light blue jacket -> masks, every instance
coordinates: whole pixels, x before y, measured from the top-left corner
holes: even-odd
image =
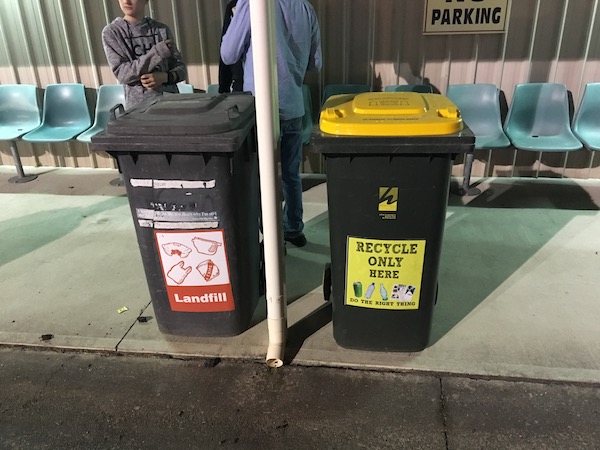
[[[302,90],[303,81],[307,70],[320,70],[322,66],[322,59],[319,24],[313,6],[306,0],[276,0],[274,13],[276,26],[278,92],[279,102],[279,113],[282,120],[294,119],[304,115],[304,106]],[[253,53],[251,40],[249,0],[239,0],[232,21],[221,42],[221,57],[224,63],[230,65],[244,59],[244,90],[254,93]]]

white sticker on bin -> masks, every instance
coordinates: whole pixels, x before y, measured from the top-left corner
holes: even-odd
[[[218,228],[220,222],[216,221],[196,222],[157,222],[150,220],[142,219],[138,219],[138,223],[140,227],[149,228],[161,229],[168,230],[174,230],[181,229],[185,230],[202,229],[213,229]]]
[[[204,212],[206,211],[157,211],[145,208],[136,208],[136,214],[139,219],[148,219],[158,221],[218,221],[218,216],[216,211]]]
[[[218,227],[219,223],[218,215],[216,211],[207,212],[203,211],[156,211],[144,208],[136,208],[136,214],[139,226],[148,228],[165,229],[165,230],[172,229],[209,229]]]
[[[213,229],[219,226],[218,222],[205,222],[154,222],[154,229],[163,229],[167,230],[172,229],[172,230],[181,229],[185,229],[189,230],[196,229]]]
[[[146,187],[158,189],[210,189],[216,187],[216,181],[214,180],[199,181],[181,180],[170,180],[148,179],[144,179],[130,178],[130,184],[134,187]]]
[[[138,218],[138,223],[140,227],[153,228],[154,224],[153,220],[139,219]]]

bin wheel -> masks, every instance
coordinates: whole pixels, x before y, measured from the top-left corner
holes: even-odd
[[[325,268],[323,274],[323,291],[324,299],[325,301],[329,301],[331,296],[332,289],[331,280],[331,265],[330,263],[326,263]]]

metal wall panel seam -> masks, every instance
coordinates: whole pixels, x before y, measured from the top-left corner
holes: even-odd
[[[85,7],[84,0],[80,0],[81,17],[82,17],[84,29],[86,36],[86,40],[87,48],[89,53],[90,61],[91,66],[95,69],[93,71],[95,87],[98,88],[100,85],[100,78],[99,74],[98,67],[95,60],[91,40],[91,35],[88,22],[86,9]]]
[[[507,37],[510,31],[510,21],[511,23],[510,16],[509,17],[508,21],[506,25],[506,30],[504,34],[503,35],[503,40],[501,56],[501,63],[502,69],[500,72],[500,80],[496,83],[499,88],[501,88],[503,81],[504,69],[506,55],[507,45],[507,41],[508,41]]]
[[[199,3],[199,0],[196,0],[196,16],[198,27],[200,56],[202,71],[204,75],[204,87],[207,88],[210,83],[210,78],[209,74],[208,65],[205,59],[205,51],[203,35],[203,31],[201,11],[201,3]]]
[[[179,17],[176,6],[174,0],[171,0],[171,7],[173,18],[173,29],[175,40],[177,46],[181,51],[182,42],[180,38],[180,28]]]
[[[32,58],[31,51],[29,44],[29,40],[24,34],[23,39],[26,56],[33,74],[33,77],[36,81],[36,85],[40,85],[39,75],[36,70],[34,62]],[[16,2],[19,23],[22,31],[25,32],[25,24],[23,19],[23,15],[21,7],[21,2]]]
[[[440,72],[440,76],[445,76],[445,90],[444,92],[447,92],[450,80],[450,76],[452,61],[452,43],[453,35],[448,35],[445,40],[446,44],[446,61],[443,62],[442,67],[445,67],[445,75]]]
[[[107,3],[108,0],[103,0],[103,7],[105,18],[105,20],[107,25],[110,23],[111,19],[109,15]]]
[[[508,20],[503,38],[501,57],[501,62],[500,79],[497,83],[498,88],[501,90],[503,85],[504,75],[504,71],[508,41],[508,35],[510,31],[511,18],[510,11],[510,5],[513,3],[509,1]],[[489,149],[488,156],[488,162],[487,166],[486,175],[488,177],[492,175],[492,159],[494,154],[494,150]],[[517,151],[515,147],[513,154],[513,172],[514,170],[514,162],[516,155]],[[502,151],[501,149],[496,151]]]
[[[561,52],[563,38],[567,15],[569,4],[569,0],[565,0],[562,16],[560,29],[559,33],[558,42],[555,55],[555,59],[552,65],[551,75],[550,75],[549,79],[556,82],[556,77],[558,62],[560,58],[560,50]]]
[[[54,77],[53,82],[58,83],[59,76],[57,67],[54,61],[52,53],[50,46],[46,24],[44,19],[45,17],[43,11],[43,6],[41,0],[37,0],[38,5],[41,15],[41,29],[44,40],[45,45],[49,63],[52,69]]]
[[[559,33],[558,42],[555,55],[555,58],[552,64],[552,69],[550,74],[549,79],[556,82],[556,75],[558,63],[560,56],[560,54],[566,21],[569,4],[569,0],[565,0],[563,7],[560,30]],[[568,152],[565,152],[565,156],[563,160],[563,165],[561,173],[561,179],[564,175],[568,158]],[[539,172],[541,165],[541,160],[543,155],[541,153],[537,171],[536,178],[539,177]]]
[[[66,21],[63,7],[62,0],[57,1],[58,6],[61,20],[61,24],[64,32],[65,40],[64,44],[67,51],[67,54],[73,77],[73,83],[79,83],[80,81],[73,58],[70,43]]]
[[[474,50],[474,60],[473,62],[475,65],[473,76],[473,83],[476,83],[477,79],[477,75],[479,64],[479,52],[480,38],[480,34],[475,35]]]
[[[342,49],[342,69],[343,67],[342,76],[342,83],[348,83],[349,75],[349,62],[348,51],[350,31],[349,29],[350,17],[350,8],[348,4],[348,0],[343,0],[343,12],[344,10],[343,19],[343,29],[342,33],[343,38]]]
[[[595,0],[588,28],[586,45],[584,55],[584,60],[581,72],[579,85],[580,99],[583,97],[584,79],[585,69],[588,61],[589,53],[593,31],[595,24],[596,17],[598,6],[598,0]],[[590,161],[588,167],[588,172],[586,178],[590,178],[594,161],[595,156],[597,152],[591,150]]]
[[[595,0],[594,3],[593,9],[588,26],[587,37],[584,54],[583,60],[583,64],[580,75],[579,88],[580,97],[581,99],[584,86],[584,79],[585,71],[588,60],[592,37],[593,31],[595,24],[596,17],[598,5],[598,0]]]
[[[369,31],[368,35],[369,37],[368,47],[367,70],[367,83],[371,88],[372,91],[374,87],[375,53],[374,54],[375,33],[375,13],[374,0],[369,0]]]
[[[153,4],[153,0],[149,0],[148,3],[149,14],[151,18],[153,18],[155,17]]]
[[[531,34],[529,51],[528,60],[529,67],[528,68],[527,80],[529,82],[531,75],[533,52],[535,44],[535,40],[537,29],[538,22],[539,18],[540,6],[541,0],[536,0],[536,8],[534,17],[532,30]]]
[[[4,27],[1,18],[0,20],[0,37],[5,50],[6,51],[8,63],[12,69],[14,83],[18,85],[19,79],[18,73],[16,70],[16,66],[14,63],[6,37],[6,35],[4,31]]]

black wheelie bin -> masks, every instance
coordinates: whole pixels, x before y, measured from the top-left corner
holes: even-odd
[[[188,336],[226,336],[237,335],[246,330],[258,302],[261,255],[259,243],[259,190],[254,98],[248,94],[166,94],[127,111],[120,106],[114,108],[106,130],[92,138],[92,150],[105,151],[117,159],[124,178],[144,268],[158,327],[164,333]]]
[[[341,347],[379,351],[422,351],[428,344],[434,305],[437,299],[438,271],[452,164],[456,155],[474,148],[474,135],[463,125],[459,110],[443,95],[399,92],[332,96],[322,106],[319,128],[315,128],[311,141],[313,150],[324,155],[326,161],[331,263],[324,278],[324,291],[331,294],[334,338]]]

